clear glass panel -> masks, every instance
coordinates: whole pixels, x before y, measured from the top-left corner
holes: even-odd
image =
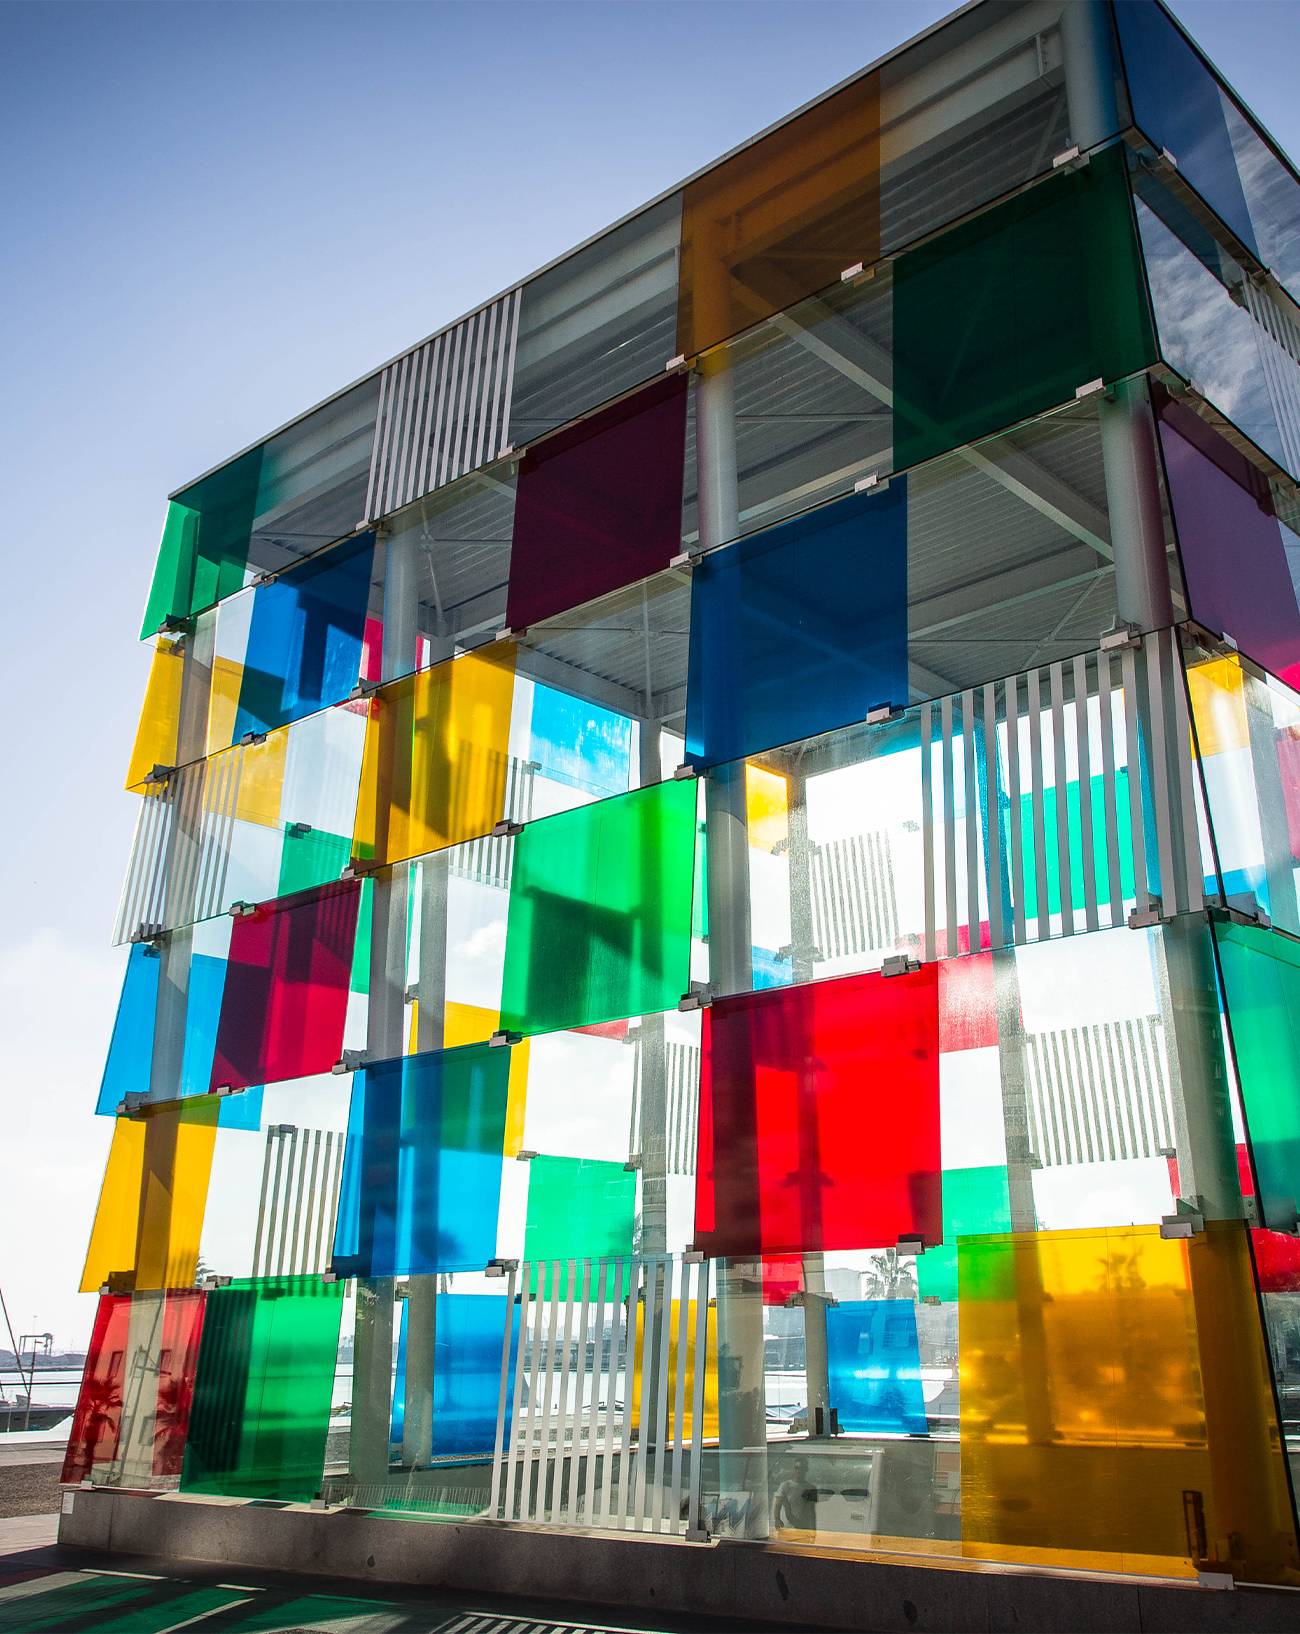
[[[501,1016],[504,1031],[534,1033],[591,1024],[671,1009],[688,989],[697,792],[693,780],[670,781],[528,824],[515,844]]]
[[[221,1102],[215,1097],[202,1097],[117,1118],[81,1281],[81,1292],[138,1292],[192,1286],[196,1277],[199,1242]]]
[[[688,689],[687,756],[698,767],[735,759],[863,718],[870,709],[907,701],[907,481],[898,477],[883,494],[855,495],[700,559],[692,573],[691,659]]]
[[[61,1474],[61,1482],[141,1486],[172,1485],[181,1472],[207,1294],[200,1289],[180,1289],[152,1294],[105,1294],[100,1297]]]
[[[211,1088],[233,1088],[330,1071],[342,1053],[360,890],[359,881],[345,881],[258,907],[237,917],[233,925],[212,1068]]]
[[[141,636],[153,634],[168,621],[185,619],[241,589],[253,573],[277,572],[352,531],[363,518],[379,390],[379,376],[372,377],[176,495],[170,504]]]
[[[917,463],[1073,399],[1078,388],[1100,378],[1111,382],[1156,361],[1155,341],[1146,300],[1127,184],[1125,150],[1119,145],[1096,154],[1084,168],[1062,172],[898,258],[894,271],[894,467]]]
[[[238,1279],[209,1292],[181,1482],[181,1491],[307,1503],[321,1492],[343,1303],[343,1283],[323,1283],[319,1277]]]
[[[495,1254],[510,1075],[510,1051],[483,1043],[369,1064],[355,1074],[332,1266],[337,1276],[388,1276],[483,1269]]]
[[[868,976],[716,1001],[705,1016],[696,1207],[697,1245],[707,1254],[742,1258],[940,1238],[938,1021],[937,972],[933,966],[894,978]]]
[[[1215,634],[1227,634],[1235,645],[1268,670],[1293,685],[1300,680],[1300,610],[1285,538],[1295,539],[1277,518],[1270,482],[1248,459],[1187,407],[1169,399],[1159,402],[1158,424],[1190,615]]]
[[[665,569],[680,549],[687,378],[679,373],[656,383],[530,450],[519,468],[506,616],[511,627],[522,630],[538,621]]]
[[[1294,323],[1266,293],[1259,290],[1222,244],[1153,171],[1138,166],[1133,173],[1138,226],[1159,339],[1160,355],[1261,450],[1294,476],[1300,469],[1300,343]]]
[[[677,258],[680,235],[681,195],[676,194],[610,231],[528,282],[523,289],[509,430],[509,441],[518,448],[661,373],[676,351]]]

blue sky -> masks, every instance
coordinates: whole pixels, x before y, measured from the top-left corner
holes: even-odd
[[[120,786],[146,670],[136,637],[167,492],[713,158],[950,10],[930,0],[671,0],[505,3],[22,3],[0,5],[0,174],[7,230],[0,245],[0,403],[11,621],[3,652],[12,773],[2,864],[9,933],[0,946],[0,993],[7,1085],[0,1164],[0,1276],[15,1322],[83,1341],[93,1303],[73,1294],[110,1130],[90,1117],[122,967],[108,940],[135,808]],[[1300,11],[1286,0],[1182,0],[1174,7],[1286,148],[1300,154],[1300,115],[1294,89]]]

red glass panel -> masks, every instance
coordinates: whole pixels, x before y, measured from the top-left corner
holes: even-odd
[[[763,1305],[783,1307],[792,1295],[803,1293],[805,1289],[803,1259],[800,1255],[763,1259],[761,1274]]]
[[[937,1243],[941,1236],[937,965],[888,979],[876,973],[717,1000],[705,1013],[696,1209],[696,1246],[711,1256],[755,1257],[890,1245],[909,1235]]]
[[[999,1043],[994,976],[993,954],[986,952],[944,961],[939,964],[939,1050],[944,1053],[995,1046]],[[959,942],[965,928],[959,929]]]
[[[507,604],[507,624],[518,630],[661,571],[680,550],[687,388],[685,375],[668,377],[540,444],[522,460],[517,487]]]
[[[251,914],[234,920],[210,1087],[246,1087],[328,1071],[340,1059],[361,881],[351,879],[262,904]]]
[[[136,1342],[149,1356],[151,1373],[156,1368],[157,1388],[151,1473],[157,1477],[178,1476],[181,1470],[207,1293],[198,1289],[139,1295],[105,1295],[100,1298],[62,1471],[62,1482],[73,1483],[88,1479],[95,1468],[114,1462],[118,1454],[133,1300],[136,1307]]]

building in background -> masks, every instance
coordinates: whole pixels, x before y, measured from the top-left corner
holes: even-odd
[[[983,0],[172,497],[143,627],[155,659],[128,777],[141,809],[117,926],[125,981],[96,1111],[116,1123],[82,1286],[102,1294],[64,1479],[303,1505],[350,1505],[407,1515],[823,1545],[853,1553],[1300,1583],[1290,1456],[1300,1430],[1300,504],[1300,181],[1156,0]]]

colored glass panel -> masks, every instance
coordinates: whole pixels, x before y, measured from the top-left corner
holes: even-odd
[[[626,792],[631,783],[631,720],[626,716],[558,690],[537,683],[533,690],[530,730],[529,758],[536,763],[541,776],[602,796]]]
[[[513,645],[503,643],[487,651],[471,653],[388,684],[371,700],[353,850],[359,860],[379,866],[413,858],[486,835],[504,818],[515,657]]]
[[[350,862],[351,854],[351,840],[349,836],[293,825],[285,829],[280,858],[280,867],[275,896],[280,897],[297,893],[339,877]]]
[[[345,699],[358,682],[374,554],[375,535],[368,532],[294,568],[255,590],[232,739],[273,729]]]
[[[674,1007],[688,986],[697,791],[691,780],[672,780],[528,824],[514,847],[501,1014],[502,1029],[520,1034],[559,1030],[662,1011]]]
[[[677,351],[691,357],[839,280],[841,272],[855,263],[872,264],[880,254],[881,83],[879,74],[869,74],[754,142],[686,186],[683,198]]]
[[[179,758],[178,742],[184,657],[184,644],[160,638],[155,646],[143,704],[124,786],[131,791],[149,782],[155,766],[174,766]]]
[[[63,1483],[75,1483],[109,1473],[128,1480],[179,1476],[187,1432],[206,1296],[202,1290],[184,1289],[155,1294],[108,1294],[100,1297],[61,1475]],[[125,1426],[137,1430],[139,1445],[123,1448],[120,1434]]]
[[[826,1309],[826,1333],[830,1403],[837,1413],[840,1430],[855,1433],[926,1434],[927,1426],[922,1389],[915,1303],[902,1299],[840,1301]]]
[[[332,1265],[337,1276],[383,1276],[481,1270],[495,1253],[508,1092],[509,1051],[481,1044],[372,1063],[354,1075]]]
[[[636,1193],[636,1173],[615,1162],[540,1155],[529,1160],[528,1189],[524,1258],[529,1262],[614,1257],[632,1252]]]
[[[942,1054],[997,1046],[999,1042],[994,960],[990,953],[969,954],[969,941],[960,958],[942,961],[939,969],[939,1048]]]
[[[1215,930],[1227,1010],[1258,1193],[1261,1223],[1279,1232],[1294,1231],[1300,1199],[1300,943],[1254,926],[1216,923]]]
[[[745,770],[746,794],[746,822],[748,843],[757,849],[775,854],[789,840],[789,784],[786,777],[757,765],[747,764]]]
[[[1048,843],[1040,859],[1036,844],[1028,845],[1022,861],[1022,885],[1020,894],[1026,919],[1032,922],[1040,913],[1037,876],[1040,860],[1045,870],[1047,911],[1051,916],[1062,912],[1059,846]],[[1127,900],[1135,895],[1129,768],[1120,766],[1114,773],[1114,792],[1119,898]],[[1091,843],[1095,898],[1103,902],[1115,894],[1110,878],[1107,839],[1107,780],[1103,773],[1090,778]],[[1087,902],[1082,835],[1082,808],[1080,784],[1077,779],[1067,782],[1065,794],[1071,905]],[[1039,806],[1044,833],[1050,836],[1058,834],[1058,791],[1054,786],[1043,789]],[[1032,792],[1020,794],[1022,833],[1033,837],[1036,831],[1035,799]]]
[[[1293,685],[1300,679],[1300,610],[1282,535],[1267,482],[1251,463],[1187,407],[1168,400],[1159,407],[1159,429],[1190,615],[1216,634],[1228,634],[1238,647],[1266,669]]]
[[[1124,151],[1119,145],[1094,155],[1086,167],[1056,175],[899,257],[894,273],[894,468],[912,465],[1075,398],[1077,388],[1098,378],[1110,381],[1148,366],[1157,359],[1126,179]]]
[[[439,1292],[435,1302],[431,1456],[490,1455],[496,1447],[498,1405],[502,1394],[502,1354],[507,1305],[505,1296]],[[408,1300],[402,1306],[391,1435],[392,1443],[401,1444],[405,1424],[406,1362],[411,1307]],[[512,1420],[514,1368],[518,1357],[519,1307],[512,1306],[510,1361],[505,1382],[505,1429],[508,1437]]]
[[[907,483],[899,477],[883,492],[849,496],[803,517],[704,556],[693,569],[686,744],[686,756],[699,766],[719,764],[860,720],[875,706],[907,704]]]
[[[685,1304],[686,1348],[682,1377],[682,1418],[681,1439],[689,1445],[694,1435],[694,1395],[698,1357],[698,1302],[688,1299]],[[673,1298],[669,1310],[668,1358],[662,1378],[666,1381],[665,1435],[671,1443],[678,1438],[677,1417],[680,1336],[682,1320],[682,1300]],[[704,1402],[701,1436],[715,1440],[719,1434],[717,1324],[711,1308],[706,1318]],[[637,1302],[632,1379],[628,1401],[632,1432],[640,1430],[643,1362],[645,1351],[644,1299]],[[659,1373],[655,1359],[662,1355],[662,1328],[651,1335],[652,1379]],[[655,1275],[653,1265],[647,1265],[644,1275],[649,1279]],[[658,1321],[663,1322],[663,1303],[658,1304]]]
[[[117,1118],[80,1285],[82,1292],[97,1292],[107,1285],[115,1291],[143,1291],[190,1286],[194,1281],[220,1104],[216,1097],[201,1097]]]
[[[958,1296],[958,1240],[961,1236],[1009,1232],[1011,1225],[1007,1169],[1002,1164],[979,1167],[944,1169],[942,1178],[943,1200],[943,1245],[929,1248],[916,1262],[917,1285],[920,1298],[954,1302]]]
[[[519,630],[665,569],[681,548],[687,385],[686,376],[673,374],[529,450],[521,463],[517,487],[507,607],[508,625]]]
[[[161,960],[157,949],[146,944],[136,944],[130,951],[96,1106],[97,1114],[115,1114],[127,1094],[146,1093],[150,1086]]]
[[[504,1133],[504,1157],[515,1158],[522,1147],[530,1060],[530,1041],[525,1039],[506,1050],[509,1060],[508,1094]],[[479,1006],[448,1000],[443,1011],[443,1045],[445,1049],[486,1042],[499,1027],[499,1012]],[[418,1002],[413,1006],[412,1039],[417,1038]]]
[[[263,447],[258,446],[195,483],[170,502],[141,632],[143,638],[157,632],[168,620],[183,619],[242,588],[251,530],[257,507],[258,488],[262,470]]]
[[[208,1297],[181,1482],[181,1491],[307,1503],[319,1493],[323,1473],[343,1301],[344,1284],[306,1276],[236,1280],[213,1290]]]
[[[744,1257],[892,1245],[903,1236],[938,1242],[941,1231],[937,970],[933,965],[898,977],[858,976],[718,1000],[705,1012],[696,1206],[696,1246],[710,1256]]]
[[[211,1088],[242,1087],[329,1071],[341,1054],[361,883],[353,879],[264,905],[234,920],[211,1075]]]
[[[1211,1564],[1227,1538],[1265,1576],[1279,1553],[1294,1555],[1294,1540],[1245,1243],[1240,1222],[1223,1222],[1190,1242],[1162,1239],[1156,1226],[968,1238],[958,1245],[961,1328],[962,1551],[979,1556],[1176,1573]]]
[[[1254,254],[1260,255],[1230,137],[1224,98],[1210,70],[1167,13],[1153,0],[1127,0],[1114,8],[1135,122],[1155,144],[1171,153],[1179,172],[1204,198]]]

